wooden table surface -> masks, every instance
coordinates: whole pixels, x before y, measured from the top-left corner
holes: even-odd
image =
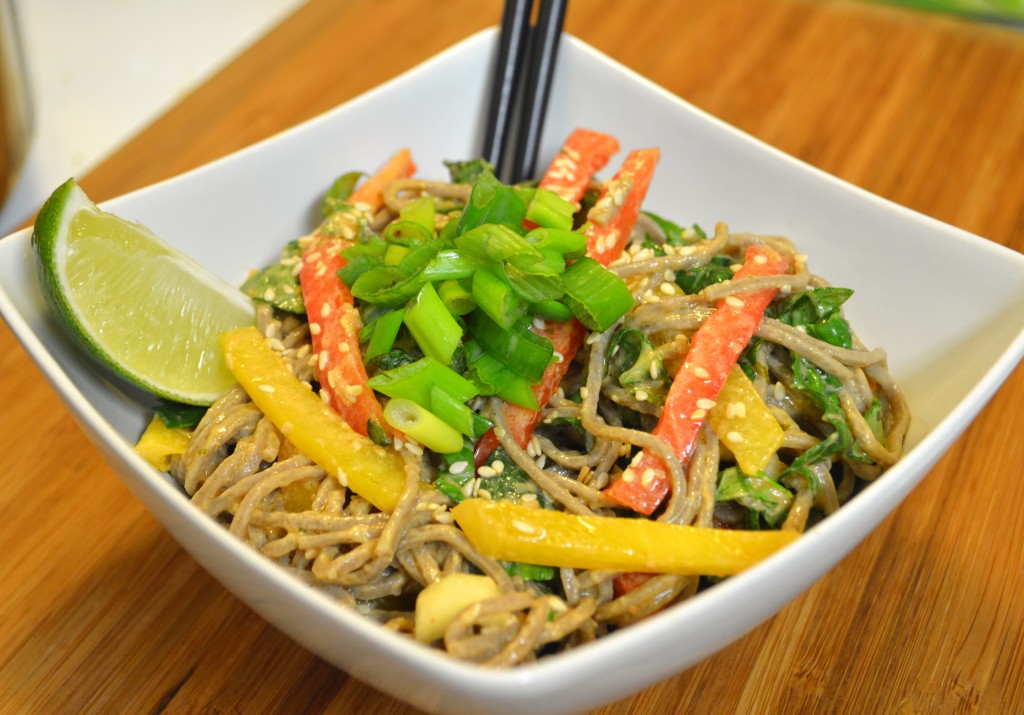
[[[199,568],[129,493],[84,437],[6,328],[0,327],[0,713],[407,713],[416,712],[326,664],[273,629]],[[647,1],[572,0],[566,29],[685,99],[785,151],[884,197],[1019,250],[1024,247],[1024,36],[1019,30],[862,2],[789,0]],[[715,656],[668,681],[597,711],[601,713],[869,713],[1024,712],[1024,441],[1020,437],[1024,373],[1019,369],[908,500],[833,571],[770,621]],[[82,180],[95,200],[106,199],[216,158],[333,107],[500,19],[498,0],[313,0]]]

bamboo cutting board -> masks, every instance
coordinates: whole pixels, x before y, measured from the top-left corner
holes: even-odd
[[[0,554],[0,713],[415,713],[321,661],[274,630],[203,572],[135,501],[84,438],[7,329],[0,324]],[[1021,251],[1024,244],[1024,33],[1014,29],[862,2],[791,0],[637,0],[573,0],[566,30],[683,98],[792,155],[901,204]],[[1019,370],[907,501],[840,565],[777,616],[712,658],[673,678],[596,713],[1024,713],[1024,482],[1021,478],[1024,374]],[[501,18],[498,0],[311,1],[81,181],[98,201],[173,175],[250,144],[359,94]]]

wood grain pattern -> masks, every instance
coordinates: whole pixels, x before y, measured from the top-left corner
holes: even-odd
[[[0,527],[0,711],[15,713],[416,713],[326,664],[270,627],[209,577],[167,536],[92,449],[5,327],[0,325],[0,512],[5,516]],[[849,0],[573,1],[567,30],[710,113],[812,164],[895,201],[1013,248],[1024,250],[1024,35],[1012,29]],[[746,637],[684,673],[596,713],[1007,713],[1024,711],[1024,502],[1022,419],[1024,377],[1020,368],[910,498],[873,535],[799,599]],[[498,0],[312,1],[129,143],[82,181],[95,199],[105,199],[199,165],[333,107],[499,19]]]

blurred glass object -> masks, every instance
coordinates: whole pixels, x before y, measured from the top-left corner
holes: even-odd
[[[18,24],[15,9],[11,0],[0,0],[0,140],[0,207],[2,207],[20,176],[28,150],[32,124],[32,113]]]

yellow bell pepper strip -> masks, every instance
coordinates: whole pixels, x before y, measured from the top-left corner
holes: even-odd
[[[740,367],[736,365],[732,368],[716,400],[716,404],[708,413],[707,420],[719,440],[725,444],[732,453],[741,471],[749,475],[754,475],[766,469],[784,441],[783,430]]]
[[[173,456],[183,454],[191,438],[192,430],[184,428],[168,428],[158,414],[154,415],[146,429],[135,446],[135,451],[158,470],[167,471],[170,467],[170,463]]]
[[[658,149],[641,149],[630,153],[617,173],[605,187],[588,217],[595,216],[594,211],[599,205],[605,207],[583,229],[587,237],[587,255],[606,266],[620,256],[625,244],[632,232],[660,155]],[[551,340],[555,352],[562,357],[548,366],[540,382],[532,388],[540,407],[546,406],[557,391],[576,353],[582,344],[588,331],[578,320],[549,323],[534,331]],[[525,448],[541,418],[541,411],[509,404],[504,407],[511,436],[520,446]],[[477,466],[485,464],[499,442],[491,430],[479,440],[475,449],[474,458]],[[560,172],[558,164],[554,162],[549,172]]]
[[[292,444],[329,474],[337,475],[340,481],[382,511],[392,511],[404,490],[405,474],[401,457],[393,450],[378,446],[349,426],[347,422],[293,375],[286,363],[271,348],[256,327],[246,327],[225,334],[220,338],[226,364],[250,398]]]
[[[304,250],[299,278],[310,326],[312,348],[316,358],[321,387],[331,407],[347,421],[350,426],[362,435],[368,434],[368,422],[373,419],[391,438],[391,429],[382,418],[381,405],[367,383],[368,379],[360,351],[359,334],[362,324],[351,293],[336,273],[347,264],[340,252],[353,244],[355,224],[354,211],[374,212],[383,204],[383,188],[392,180],[411,175],[415,170],[409,151],[405,148],[394,155],[383,168],[354,190],[346,201],[357,209],[343,209],[328,216],[312,235]]]
[[[724,298],[693,335],[688,352],[670,387],[659,423],[652,432],[669,444],[681,462],[686,462],[709,410],[716,405],[720,390],[737,359],[752,337],[776,291],[769,289]],[[661,460],[649,452],[641,451],[618,479],[602,493],[616,503],[647,515],[651,514],[668,494],[669,484],[666,469]],[[748,248],[742,268],[737,272],[735,279],[784,273],[789,269],[788,261],[767,245],[755,245]]]
[[[493,501],[474,498],[465,500],[451,509],[454,518],[474,547],[484,554],[495,559],[558,567],[687,575],[730,576],[742,571],[796,540],[799,534],[789,531],[748,531],[700,528],[642,519],[576,515],[554,510],[526,507],[507,501]]]

